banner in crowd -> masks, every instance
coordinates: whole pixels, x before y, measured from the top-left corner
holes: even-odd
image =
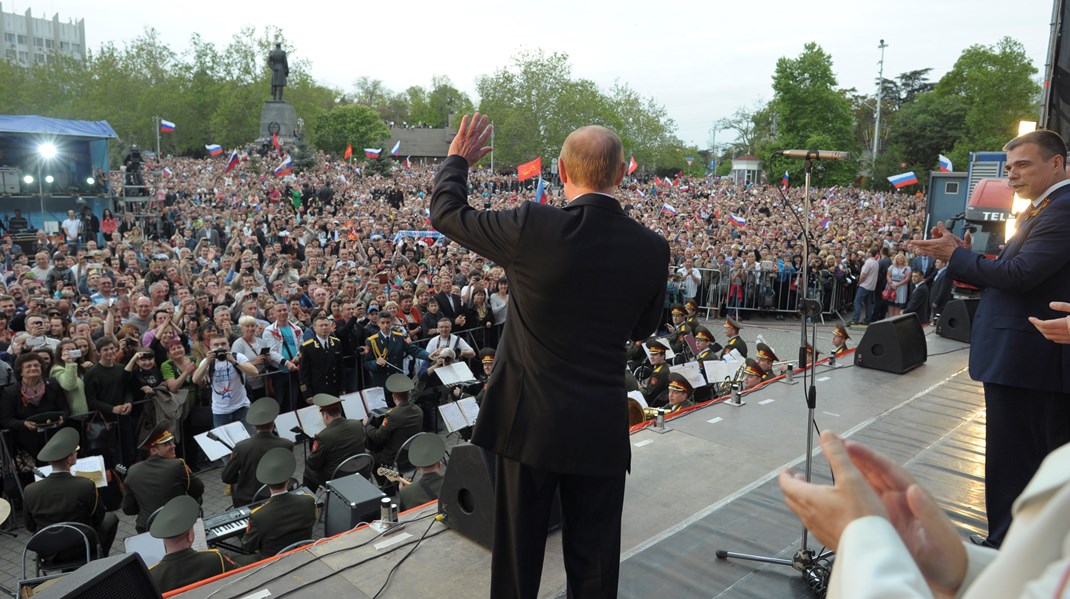
[[[541,156],[540,156],[530,162],[518,165],[517,170],[518,180],[522,182],[523,181],[541,174]]]
[[[918,178],[912,170],[907,172],[891,176],[886,179],[897,189],[910,185],[918,183]]]
[[[408,238],[424,239],[428,239],[436,241],[445,237],[442,233],[432,230],[403,230],[396,233],[393,240],[396,245],[400,240]]]

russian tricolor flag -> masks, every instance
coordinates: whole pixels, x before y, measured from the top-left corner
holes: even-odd
[[[382,148],[376,149],[369,148],[365,148],[364,151],[366,157],[376,159],[374,158],[379,158],[380,154],[381,154]]]
[[[173,176],[173,171],[169,167],[165,167],[162,171],[163,175],[167,177]]]
[[[544,183],[540,176],[537,186],[535,194],[535,202],[541,204],[546,204],[548,201],[548,195],[544,185]]]
[[[209,144],[205,146],[205,147],[208,152],[211,156],[215,156],[220,155],[224,152],[221,146],[217,144]]]
[[[746,222],[745,218],[734,214],[730,212],[729,217],[730,222],[731,222],[737,226],[745,226]]]
[[[291,156],[287,155],[281,164],[276,168],[274,172],[277,177],[285,176],[293,172]]]
[[[820,224],[822,228],[827,230],[830,226],[831,220],[829,216],[825,216],[821,222]]]
[[[162,119],[160,119],[160,132],[175,132],[175,123]]]
[[[785,172],[782,179],[782,186],[783,190],[788,188],[789,180],[789,175],[788,171],[785,171]]]
[[[953,168],[951,160],[947,157],[939,153],[939,166],[940,172],[952,172]]]
[[[897,189],[910,185],[918,183],[918,179],[913,171],[907,172],[887,177],[888,181]]]
[[[410,160],[411,156],[407,156],[403,163],[403,168],[407,169],[411,168],[411,162]]]
[[[663,203],[661,211],[663,214],[667,214],[675,217],[677,215],[677,211],[674,207],[667,203]]]
[[[395,156],[395,157],[399,155],[400,147],[400,140],[398,140],[391,150],[391,156]]]
[[[233,168],[237,166],[240,160],[239,159],[238,153],[235,149],[231,155],[225,168],[224,174],[229,173]]]

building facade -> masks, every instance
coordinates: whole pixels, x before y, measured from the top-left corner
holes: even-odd
[[[0,3],[0,32],[4,36],[0,42],[0,59],[26,66],[48,63],[56,55],[63,55],[85,61],[86,55],[86,47],[84,19],[62,23],[57,13],[50,19],[42,17],[33,17],[29,8],[22,14],[4,12],[2,3]]]

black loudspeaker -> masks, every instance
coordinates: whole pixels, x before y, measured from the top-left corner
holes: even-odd
[[[161,599],[161,593],[155,588],[147,568],[139,555],[134,553],[113,556],[93,561],[75,571],[65,575],[54,584],[44,588],[33,596],[40,599],[112,599],[119,597],[154,599]]]
[[[386,494],[358,473],[335,479],[327,482],[325,526],[325,537],[330,537],[353,528],[362,522],[370,522],[380,515],[381,500]]]
[[[969,343],[971,339],[972,324],[980,299],[968,299],[966,300],[953,300],[948,302],[939,318],[936,330],[936,334],[949,339]]]
[[[900,374],[904,373],[924,363],[927,358],[927,345],[920,321],[915,313],[908,313],[875,322],[869,325],[855,351],[855,365]]]
[[[449,526],[464,536],[488,549],[492,549],[494,536],[494,497],[495,459],[494,455],[475,445],[458,445],[451,450],[447,469],[439,495],[440,510],[445,513]],[[549,520],[549,530],[560,528],[560,499],[555,496]]]

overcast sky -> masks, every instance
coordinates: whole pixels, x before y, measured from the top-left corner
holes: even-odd
[[[420,0],[329,2],[318,0],[202,1],[171,2],[98,0],[4,0],[3,11],[24,13],[28,7],[35,16],[59,14],[60,20],[85,18],[88,47],[133,39],[147,27],[156,28],[171,48],[182,52],[193,32],[223,47],[242,25],[279,26],[296,49],[290,59],[308,59],[317,80],[347,92],[360,75],[378,79],[395,92],[413,85],[429,86],[433,75],[444,74],[475,100],[475,80],[507,65],[518,50],[540,48],[569,54],[575,78],[590,78],[605,89],[618,80],[661,103],[678,125],[677,135],[686,143],[707,147],[713,122],[743,107],[771,99],[771,77],[778,57],[798,55],[806,42],[817,41],[832,57],[840,85],[873,94],[880,56],[879,39],[886,39],[884,76],[932,66],[934,81],[951,68],[963,49],[974,43],[993,44],[1006,35],[1022,42],[1040,74],[1046,64],[1053,4],[1051,0],[914,0],[742,1],[642,2],[631,0],[596,2],[579,0],[431,2]]]

